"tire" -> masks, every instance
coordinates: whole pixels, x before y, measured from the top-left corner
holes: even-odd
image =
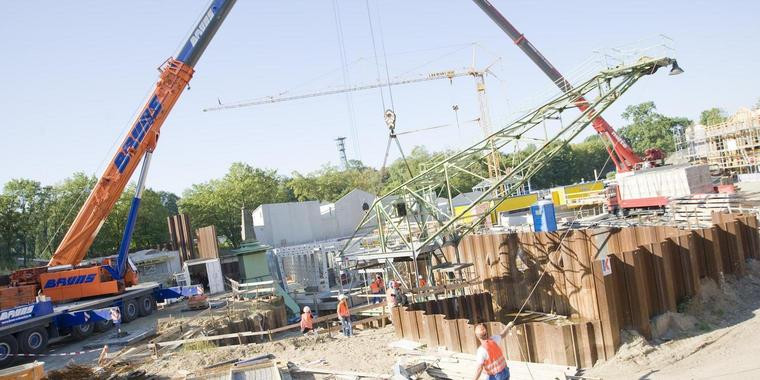
[[[144,296],[139,299],[138,306],[139,310],[138,311],[141,317],[149,315],[153,313],[154,309],[154,302],[153,297],[149,296]]]
[[[13,335],[7,335],[0,338],[0,369],[11,365],[17,360],[18,346],[17,340],[15,339]]]
[[[20,351],[27,354],[40,354],[46,349],[48,342],[48,333],[46,328],[41,326],[40,326],[21,332],[18,337],[18,343]]]
[[[138,304],[135,299],[125,300],[121,307],[121,311],[122,323],[128,323],[138,318],[139,316],[139,308]]]
[[[82,340],[90,336],[94,333],[95,329],[94,323],[88,323],[80,325],[74,326],[71,329],[70,335],[77,340]]]
[[[110,330],[113,326],[113,322],[110,320],[103,320],[95,322],[94,330],[99,333],[104,332]]]

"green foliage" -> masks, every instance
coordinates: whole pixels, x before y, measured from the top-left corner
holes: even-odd
[[[55,186],[42,186],[39,182],[26,179],[15,179],[6,183],[0,196],[0,268],[15,268],[15,258],[29,259],[50,257],[60,243],[97,180],[81,173],[76,173]],[[166,217],[171,213],[164,205],[163,199],[177,198],[173,194],[162,192],[162,195],[147,188],[143,195],[130,250],[144,249],[158,246],[168,240]],[[115,254],[119,245],[134,191],[134,186],[130,186],[118,200],[112,212],[104,223],[87,256],[91,257]]]
[[[633,148],[639,155],[643,155],[647,148],[659,148],[666,152],[672,152],[675,150],[673,134],[673,128],[679,125],[684,126],[691,124],[691,120],[681,117],[669,117],[656,112],[656,107],[654,103],[650,101],[635,105],[628,106],[621,116],[631,124],[624,127],[619,131],[622,136],[627,139]]]
[[[293,194],[298,201],[316,200],[320,201],[333,202],[346,194],[355,188],[359,188],[369,192],[376,192],[379,186],[379,174],[376,169],[365,167],[360,161],[353,161],[349,169],[343,170],[337,167],[328,165],[323,166],[320,170],[303,175],[298,172],[293,172],[293,178],[287,182],[287,188],[291,190]]]
[[[702,111],[700,115],[700,124],[707,126],[717,124],[725,121],[726,117],[724,111],[719,108],[713,108]]]
[[[285,179],[277,175],[276,171],[259,169],[243,163],[233,163],[226,175],[220,179],[214,179],[204,183],[194,185],[183,193],[183,197],[179,202],[179,208],[181,212],[188,213],[194,228],[210,225],[215,225],[218,233],[226,238],[233,247],[239,247],[241,240],[241,231],[240,216],[242,207],[252,210],[264,203],[272,203],[287,202],[293,200],[292,195],[285,185]]]
[[[144,190],[130,246],[130,251],[154,248],[168,241],[168,226],[166,219],[171,213],[162,203],[161,194],[150,189]],[[135,191],[135,185],[130,185],[122,194],[104,223],[90,250],[90,256],[104,256],[116,253],[120,244]]]

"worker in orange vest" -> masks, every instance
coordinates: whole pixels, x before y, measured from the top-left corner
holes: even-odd
[[[342,294],[338,296],[338,301],[337,312],[340,323],[341,322],[343,334],[347,337],[350,337],[352,334],[351,317],[346,295]]]
[[[385,285],[381,274],[377,274],[376,277],[375,281],[376,281],[379,287],[381,293],[385,291]]]
[[[419,275],[418,278],[418,285],[421,289],[422,288],[426,286],[427,286],[427,282],[423,276],[421,275]]]
[[[302,334],[306,335],[309,332],[313,331],[313,317],[309,306],[305,306],[303,309],[303,313],[301,316],[300,326]]]
[[[476,359],[478,366],[474,380],[478,380],[484,370],[490,380],[509,380],[510,374],[505,357],[499,344],[513,326],[513,322],[509,322],[499,335],[489,337],[487,331],[486,326],[482,324],[477,325],[475,329],[475,334],[481,344],[476,351]]]
[[[370,286],[370,292],[372,295],[376,295],[381,293],[378,283],[376,280],[375,280],[370,283],[369,288]],[[379,302],[379,298],[374,297],[370,299],[370,303],[375,303]]]

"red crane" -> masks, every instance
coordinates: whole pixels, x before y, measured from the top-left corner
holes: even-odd
[[[562,91],[566,93],[572,90],[572,86],[563,76],[536,48],[525,36],[521,33],[487,0],[473,0],[514,42]],[[609,123],[600,116],[596,116],[592,122],[593,127],[605,142],[605,147],[618,172],[627,172],[641,166],[645,161],[636,154],[629,145],[614,129]],[[650,152],[653,160],[662,159],[663,153],[658,149],[648,149],[646,162],[650,160]],[[578,97],[577,102],[578,108],[582,111],[588,110],[588,102],[582,97]]]

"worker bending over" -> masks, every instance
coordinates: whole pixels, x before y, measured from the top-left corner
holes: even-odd
[[[343,334],[347,337],[351,336],[352,334],[351,317],[346,295],[342,294],[338,296],[339,303],[338,301],[337,311],[338,317],[341,323],[342,329]]]
[[[305,306],[303,309],[303,313],[301,316],[300,326],[302,334],[306,335],[308,333],[313,331],[313,317],[309,306]]]
[[[476,351],[476,359],[478,366],[474,380],[478,380],[484,370],[490,380],[508,380],[510,377],[509,369],[504,355],[499,344],[513,326],[513,322],[509,322],[499,335],[488,337],[486,326],[482,324],[477,325],[475,329],[475,334],[481,344]]]

